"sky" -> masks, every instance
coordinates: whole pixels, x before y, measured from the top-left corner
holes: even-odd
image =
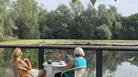
[[[138,0],[117,0],[116,2],[113,0],[97,0],[96,4],[93,6],[96,8],[101,4],[106,4],[108,6],[109,5],[113,5],[117,8],[118,12],[119,13],[123,16],[128,16],[132,14],[138,13]],[[49,11],[54,10],[59,6],[57,5],[64,4],[66,5],[69,6],[69,2],[72,0],[37,0],[37,1],[41,6]],[[87,8],[88,3],[90,3],[90,0],[80,0],[84,7]]]

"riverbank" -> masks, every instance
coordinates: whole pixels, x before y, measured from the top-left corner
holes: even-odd
[[[2,41],[1,40],[0,45],[42,45],[57,44],[75,44],[80,45],[78,44],[93,45],[131,45],[136,46],[137,45],[138,47],[138,40],[85,40],[71,39],[22,39],[18,40],[12,40]]]

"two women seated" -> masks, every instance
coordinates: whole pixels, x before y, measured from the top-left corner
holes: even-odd
[[[15,71],[16,77],[30,77],[32,76],[31,72],[32,66],[29,60],[30,59],[24,58],[22,56],[22,52],[20,48],[15,48],[14,52],[13,52],[11,61],[10,62],[12,66],[13,66],[16,71],[16,73]],[[87,67],[87,63],[85,57],[84,59],[85,54],[82,48],[81,47],[77,47],[76,49],[75,47],[74,54],[76,57],[72,60],[69,61],[66,66],[65,65],[64,71],[67,70],[78,67],[83,67],[81,66],[86,67]],[[75,70],[71,70],[73,71],[65,72],[66,73],[59,72],[55,74],[55,77],[61,77],[62,74],[62,77],[74,77],[74,74]],[[39,75],[44,75],[40,77],[44,77],[46,75],[46,71],[44,70],[41,71]]]

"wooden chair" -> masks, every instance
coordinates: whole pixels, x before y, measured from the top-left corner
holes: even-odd
[[[27,72],[23,70],[21,71],[22,70],[18,68],[14,65],[11,65],[11,68],[13,72],[14,76],[15,77],[24,77],[28,76],[28,72]],[[29,76],[30,77],[34,76],[30,73]],[[21,73],[22,71],[22,75]],[[20,72],[19,73],[19,71],[20,71]]]
[[[70,71],[74,70],[75,71],[74,76],[75,77],[87,77],[85,73],[86,69],[86,66],[80,66],[82,67],[78,67],[67,70],[62,72],[61,77],[62,77],[63,74]]]

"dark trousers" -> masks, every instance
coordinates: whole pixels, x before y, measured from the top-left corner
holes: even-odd
[[[64,74],[63,74],[61,73],[63,72],[59,72],[55,74],[55,77],[61,77],[61,75],[62,74],[62,76],[63,77],[65,77]]]

